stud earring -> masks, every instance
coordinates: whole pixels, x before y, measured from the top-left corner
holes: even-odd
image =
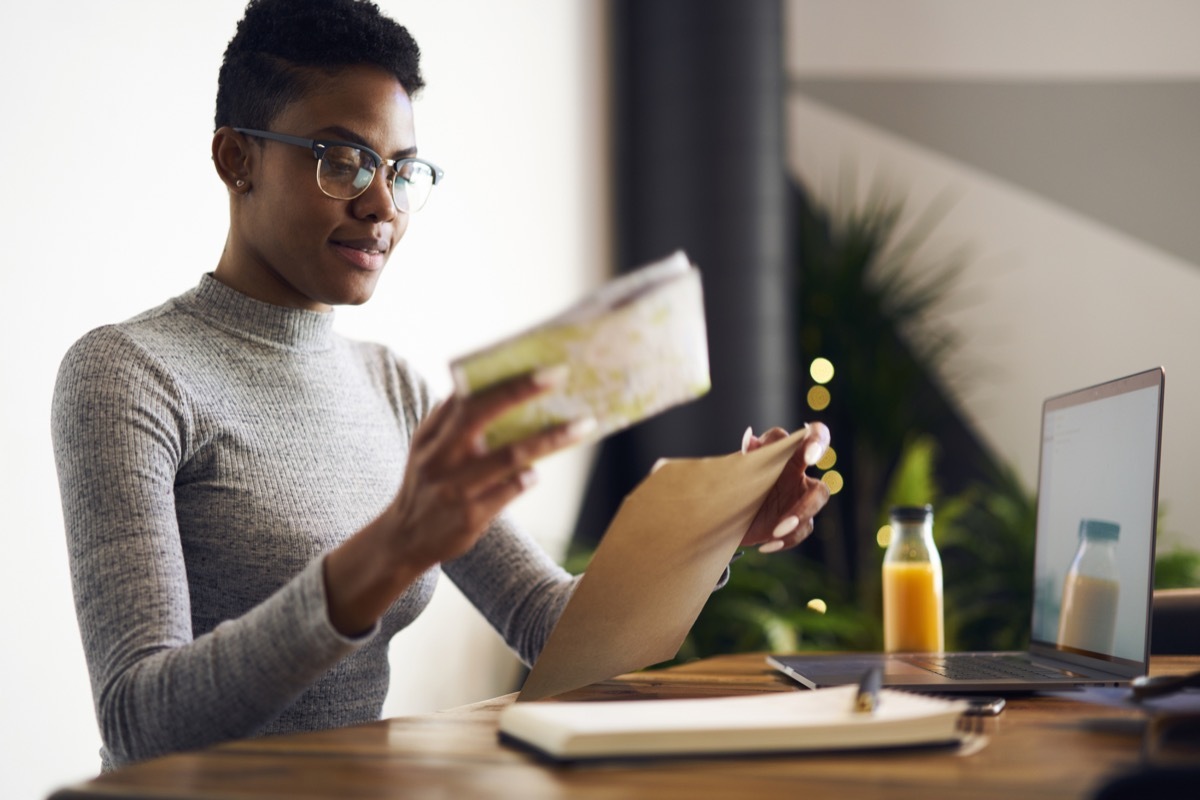
[[[245,186],[246,184],[245,180],[239,179],[235,182],[236,187],[241,188]]]

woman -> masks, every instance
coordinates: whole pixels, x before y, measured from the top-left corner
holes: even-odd
[[[332,306],[367,302],[395,246],[442,172],[417,156],[411,97],[422,87],[417,46],[404,28],[357,0],[252,0],[226,51],[220,73],[211,158],[231,200],[229,238],[215,269],[192,290],[136,317],[86,334],[63,358],[53,404],[53,430],[77,610],[102,735],[104,768],[233,738],[344,725],[378,718],[388,686],[388,641],[427,605],[439,572],[444,570],[526,663],[536,659],[575,582],[499,512],[533,483],[532,461],[585,437],[591,421],[579,420],[489,453],[479,434],[492,418],[563,380],[557,370],[525,376],[479,396],[434,402],[420,377],[385,347],[346,340],[332,332]],[[807,533],[827,494],[798,457],[769,496],[744,542],[771,550],[796,545]],[[820,425],[804,448],[813,462],[828,443],[828,432]],[[776,430],[744,441],[747,450],[783,434]]]

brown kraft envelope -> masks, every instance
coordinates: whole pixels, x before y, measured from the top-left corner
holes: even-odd
[[[719,457],[665,460],[625,498],[526,681],[517,701],[539,700],[674,658],[764,499],[807,432],[806,427],[780,441],[745,454],[739,452]]]

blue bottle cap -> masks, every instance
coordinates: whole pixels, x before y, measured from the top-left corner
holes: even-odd
[[[1113,522],[1091,519],[1083,519],[1080,523],[1079,533],[1080,537],[1098,541],[1117,541],[1119,537],[1119,525]]]

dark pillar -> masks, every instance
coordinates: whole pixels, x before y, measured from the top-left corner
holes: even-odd
[[[614,131],[613,191],[617,265],[627,270],[683,247],[703,273],[713,389],[708,396],[611,438],[603,445],[580,520],[579,538],[593,542],[603,531],[620,500],[660,456],[716,455],[736,449],[746,425],[795,427],[802,421],[795,395],[792,312],[794,268],[788,245],[788,186],[784,157],[782,12],[780,0],[612,0],[612,44]]]

